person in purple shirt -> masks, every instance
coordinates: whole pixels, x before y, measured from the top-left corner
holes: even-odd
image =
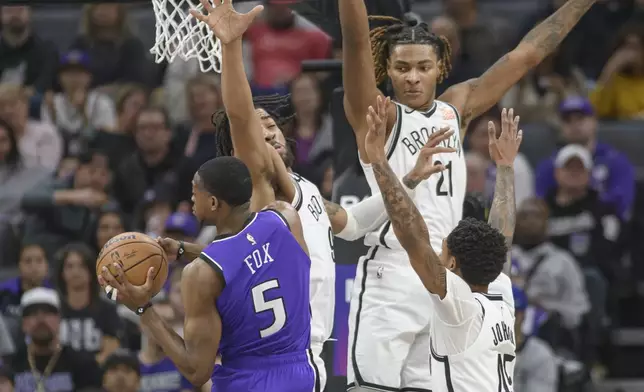
[[[634,168],[625,155],[609,145],[597,141],[597,132],[598,122],[591,104],[585,97],[569,97],[560,104],[560,112],[563,121],[562,130],[562,135],[566,144],[579,144],[585,146],[593,155],[593,167],[591,181],[593,188],[598,191],[602,201],[612,204],[622,219],[629,220],[635,196],[635,185]],[[555,154],[538,164],[536,172],[536,193],[538,197],[544,198],[556,185],[554,174],[554,166]]]

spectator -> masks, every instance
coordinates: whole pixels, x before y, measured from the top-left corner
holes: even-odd
[[[522,328],[525,317],[525,313],[528,307],[528,299],[525,293],[518,286],[513,286],[513,291],[515,307],[515,325],[514,330],[515,334],[516,352],[515,381],[513,386],[517,391],[526,392],[558,392],[558,360],[555,356],[551,348],[543,341],[535,336],[524,336]]]
[[[135,151],[136,147],[133,137],[136,125],[137,118],[141,110],[147,106],[148,100],[148,93],[142,86],[136,85],[126,85],[120,90],[116,101],[117,124],[114,130],[99,130],[91,144],[93,148],[105,152],[109,158],[110,166],[113,170],[117,169],[120,162],[125,158]]]
[[[451,70],[448,76],[441,84],[437,86],[436,96],[440,96],[448,88],[455,84],[457,84],[479,76],[476,66],[468,58],[466,53],[463,53],[459,28],[455,21],[449,17],[445,16],[438,16],[432,20],[430,26],[432,33],[445,37],[449,42],[451,50]]]
[[[167,64],[163,78],[163,91],[164,105],[173,124],[180,124],[189,121],[188,100],[188,93],[186,90],[186,86],[189,81],[200,74],[199,65],[199,59],[194,59],[184,60],[180,58],[176,58],[175,60]]]
[[[644,25],[633,23],[622,28],[616,49],[604,67],[598,80],[597,85],[591,96],[592,102],[600,118],[606,118],[623,120],[636,119],[644,119],[644,68]]]
[[[622,220],[628,220],[632,209],[635,195],[635,187],[634,168],[625,155],[608,145],[597,141],[597,129],[598,123],[591,105],[587,99],[579,97],[570,97],[563,101],[560,107],[560,112],[563,120],[562,129],[562,134],[565,144],[581,144],[591,151],[593,156],[593,169],[591,179],[591,183],[598,192],[601,200],[613,205]],[[536,172],[536,194],[543,199],[556,185],[554,173],[554,161],[556,154],[538,164]]]
[[[165,235],[177,241],[183,241],[191,243],[195,242],[200,228],[199,223],[192,213],[182,212],[175,212],[169,216],[165,223]]]
[[[92,77],[92,86],[103,86],[118,83],[136,83],[147,85],[151,82],[154,72],[145,54],[149,52],[141,40],[132,33],[128,22],[126,5],[113,3],[99,3],[87,5],[84,10],[81,25],[81,35],[72,43],[71,48],[88,54],[91,61],[89,67]]]
[[[294,119],[293,136],[295,143],[294,155],[296,172],[307,178],[319,177],[322,173],[315,173],[315,169],[326,154],[333,149],[332,121],[330,117],[326,114],[319,82],[312,74],[301,74],[291,83],[290,88],[291,99],[295,115]]]
[[[569,55],[560,48],[548,56],[529,73],[508,91],[501,101],[501,106],[514,108],[516,113],[521,114],[521,120],[526,123],[533,122],[545,122],[555,126],[559,125],[558,107],[563,99],[569,96],[575,96],[586,95],[586,79],[581,70],[574,65]]]
[[[15,133],[20,153],[26,167],[41,166],[52,171],[56,169],[63,155],[63,142],[57,130],[50,123],[28,119],[28,99],[27,92],[18,85],[6,85],[0,85],[0,118],[9,124]]]
[[[0,284],[0,312],[5,316],[10,318],[6,321],[19,320],[21,314],[20,303],[23,294],[29,290],[40,286],[51,287],[50,283],[47,279],[49,268],[47,258],[43,249],[40,245],[27,243],[22,246],[18,262],[18,277],[7,280]]]
[[[22,325],[24,333],[28,338],[29,343],[12,356],[11,364],[16,373],[15,380],[15,392],[32,392],[42,390],[47,390],[61,392],[72,392],[100,385],[100,370],[92,357],[74,351],[70,348],[59,345],[57,336],[60,326],[60,302],[58,296],[54,290],[46,288],[35,288],[26,292],[21,301],[22,313]]]
[[[486,190],[487,174],[487,169],[491,162],[478,152],[473,150],[465,152],[465,157],[467,173],[467,192],[484,194]],[[484,203],[489,205],[489,200]]]
[[[493,198],[496,175],[496,165],[490,159],[488,136],[488,122],[491,121],[495,123],[496,129],[499,135],[501,127],[499,120],[501,117],[501,112],[495,105],[492,109],[472,121],[468,128],[468,140],[470,149],[486,159],[485,165],[477,170],[485,169],[487,181],[484,194],[490,203]],[[525,156],[521,153],[518,153],[514,161],[515,183],[515,198],[517,206],[527,198],[534,196],[534,176],[533,171]],[[482,192],[477,189],[471,191]]]
[[[32,93],[36,92],[43,93],[51,88],[54,80],[58,57],[56,48],[53,44],[44,41],[33,32],[31,24],[31,8],[27,6],[19,6],[1,6],[0,11],[1,20],[0,61],[0,83],[25,86],[28,92]]]
[[[264,0],[266,9],[264,13],[266,19],[255,22],[246,32],[245,38],[250,46],[252,59],[253,86],[257,95],[266,95],[277,92],[284,92],[283,88],[301,72],[301,61],[312,59],[323,59],[331,57],[331,38],[316,27],[300,25],[289,5],[298,1],[296,0]]]
[[[512,257],[516,260],[524,282],[524,289],[530,302],[549,313],[549,319],[540,328],[540,336],[555,348],[559,347],[566,337],[571,342],[570,336],[574,336],[590,306],[584,283],[584,277],[576,261],[565,251],[555,246],[547,240],[548,211],[545,203],[537,199],[527,199],[518,207]],[[568,347],[573,349],[577,347]]]
[[[103,378],[102,383],[104,392],[135,392],[139,391],[140,381],[141,377],[139,361],[135,355],[125,350],[119,350],[109,356],[103,366]]]
[[[41,110],[42,118],[56,125],[62,132],[65,137],[67,154],[77,155],[85,149],[90,140],[94,137],[97,130],[114,130],[116,126],[116,115],[114,106],[109,97],[94,89],[90,89],[92,77],[89,68],[89,58],[85,52],[71,51],[62,56],[58,75],[62,91],[43,103]]]
[[[212,115],[221,108],[222,103],[220,89],[220,83],[217,76],[201,74],[189,80],[186,87],[190,117],[191,121],[187,126],[187,132],[181,132],[180,136],[187,136],[185,148],[185,155],[193,160],[197,167],[216,156],[213,147],[216,143],[215,129],[212,120]]]
[[[141,346],[141,350],[138,357],[140,363],[141,383],[140,392],[190,392],[195,389],[190,382],[180,374],[176,366],[164,352],[160,346],[146,333],[144,327]],[[158,315],[168,324],[172,323],[175,318],[173,309],[167,299],[163,299],[155,302],[154,307]]]
[[[60,342],[64,345],[68,346],[79,352],[84,352],[95,356],[98,363],[104,362],[107,357],[119,347],[119,340],[120,324],[115,305],[100,297],[98,283],[95,277],[95,265],[96,255],[87,245],[80,243],[67,244],[61,251],[57,263],[59,267],[56,278],[58,289],[62,300],[61,309]]]
[[[191,192],[191,180],[195,170],[192,161],[182,156],[172,144],[172,134],[166,113],[160,108],[149,107],[142,110],[137,118],[136,129],[134,136],[137,147],[136,151],[121,162],[115,176],[115,195],[125,213],[133,213],[145,198],[146,192],[163,187],[166,191],[172,191],[172,199],[189,200]],[[214,140],[210,150],[214,145]]]
[[[105,189],[97,189],[99,184],[104,183],[105,168],[97,163],[92,153],[87,153],[79,158],[79,165],[73,177],[45,184],[26,193],[22,200],[22,207],[29,215],[25,224],[24,233],[25,240],[40,243],[50,256],[67,243],[87,239],[96,218],[97,211],[109,201]]]
[[[109,240],[113,237],[126,231],[126,224],[125,217],[121,214],[119,210],[113,208],[111,209],[105,209],[101,211],[97,219],[97,223],[94,237],[93,238],[93,247],[97,254]]]
[[[510,30],[506,22],[501,19],[487,15],[483,15],[479,12],[477,0],[443,0],[444,14],[456,22],[460,31],[462,49],[460,50],[470,63],[479,67],[475,73],[480,74],[498,60],[501,56],[507,52],[510,43],[508,39]]]
[[[585,267],[598,267],[607,279],[612,280],[616,274],[616,267],[619,263],[621,253],[617,245],[621,229],[621,224],[612,206],[601,201],[597,192],[590,187],[590,174],[592,170],[592,158],[589,152],[584,147],[576,145],[568,145],[559,151],[555,160],[555,174],[557,185],[547,196],[545,200],[550,211],[548,226],[548,236],[551,242],[573,254],[580,264]]]
[[[6,365],[0,364],[0,392],[13,392],[15,384],[15,376],[12,370]]]
[[[5,321],[4,317],[0,314],[0,366],[2,365],[3,359],[11,355],[15,352],[15,348],[11,332]],[[0,388],[2,385],[2,381],[0,379]],[[2,377],[0,372],[0,378]],[[1,387],[0,392],[2,392]]]

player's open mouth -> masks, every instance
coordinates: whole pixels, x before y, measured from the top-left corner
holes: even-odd
[[[279,143],[272,143],[273,149],[274,147],[276,151],[281,154],[282,153],[285,151],[285,147]]]

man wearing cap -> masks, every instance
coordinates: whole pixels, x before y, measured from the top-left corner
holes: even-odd
[[[515,328],[516,350],[517,356],[515,369],[514,390],[522,392],[556,392],[558,389],[558,362],[551,348],[543,341],[535,336],[525,336],[523,332],[523,325],[526,318],[526,311],[528,308],[528,300],[526,294],[518,287],[513,285],[513,292],[515,308]]]
[[[591,104],[585,97],[569,97],[563,101],[560,107],[560,113],[563,121],[562,130],[562,135],[566,144],[578,144],[587,148],[591,154],[593,162],[591,176],[591,184],[598,192],[601,200],[614,205],[617,212],[624,221],[629,219],[635,196],[635,187],[634,168],[625,155],[608,145],[597,141],[597,132],[598,122]],[[536,192],[539,197],[544,197],[556,186],[555,173],[555,155],[540,163],[536,171]]]
[[[199,224],[193,214],[184,212],[175,212],[169,216],[165,223],[165,235],[179,241],[194,242],[199,233]]]
[[[140,364],[135,354],[123,349],[119,349],[107,357],[103,365],[103,373],[102,384],[104,392],[135,392],[139,391],[140,383]]]
[[[26,291],[21,300],[22,316],[22,327],[28,344],[20,349],[9,359],[15,372],[15,392],[43,392],[48,391],[71,392],[86,388],[100,385],[100,371],[95,361],[91,356],[78,353],[67,347],[60,346],[57,338],[60,325],[60,300],[55,290],[40,287]]]
[[[62,89],[62,93],[56,93],[53,98],[45,101],[42,106],[41,113],[42,118],[56,125],[66,137],[68,146],[68,153],[77,154],[94,134],[94,130],[114,130],[116,126],[116,110],[114,104],[108,96],[91,88],[92,77],[89,68],[89,58],[87,53],[73,49],[60,57],[58,80]]]
[[[597,191],[590,186],[590,178],[593,167],[592,156],[586,148],[580,145],[568,145],[560,150],[554,160],[556,185],[545,197],[545,201],[550,211],[548,226],[548,236],[551,242],[573,254],[582,267],[599,267],[606,278],[610,280],[615,274],[615,266],[621,257],[621,252],[617,243],[620,236],[621,223],[613,206],[601,200]]]

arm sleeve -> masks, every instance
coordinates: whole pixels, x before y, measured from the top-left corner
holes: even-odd
[[[49,208],[54,207],[54,194],[56,190],[54,187],[48,186],[35,187],[23,195],[21,203],[23,208],[28,211],[31,211],[44,208]]]
[[[349,241],[354,241],[377,229],[385,223],[388,218],[382,196],[379,194],[375,194],[352,206],[346,209],[347,217],[347,223],[345,227],[336,237]],[[408,188],[402,184],[409,196],[413,199],[415,193],[414,190]]]

